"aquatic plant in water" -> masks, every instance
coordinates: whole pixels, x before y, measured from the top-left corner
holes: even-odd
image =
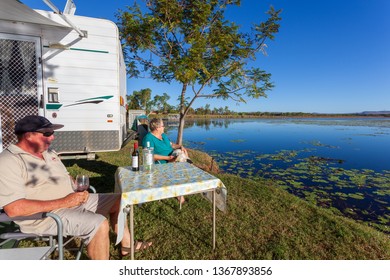
[[[323,157],[314,155],[304,156],[309,152],[313,155],[313,149],[304,149],[302,150],[282,150],[272,154],[259,154],[250,150],[221,153],[212,153],[213,157],[218,161],[222,170],[246,178],[255,179],[264,177],[275,180],[279,187],[310,202],[319,206],[331,209],[335,214],[343,215],[368,224],[382,231],[390,233],[390,217],[389,213],[390,205],[390,171],[386,170],[382,173],[367,169],[345,169],[341,166],[345,160]],[[312,141],[313,146],[332,148],[336,147]]]

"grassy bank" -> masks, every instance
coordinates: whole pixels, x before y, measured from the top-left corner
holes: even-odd
[[[212,240],[211,223],[212,215],[211,204],[199,195],[188,196],[187,201],[180,210],[176,198],[147,203],[135,208],[135,238],[154,241],[154,245],[148,250],[136,253],[136,259],[304,259],[390,259],[390,240],[388,236],[367,226],[359,224],[354,221],[334,215],[329,210],[318,208],[276,187],[272,181],[257,182],[230,175],[213,173],[223,181],[228,190],[228,209],[226,213],[217,212],[217,248],[213,253],[211,245]],[[83,169],[91,175],[91,183],[101,192],[111,192],[114,186],[114,174],[117,167],[131,164],[129,157],[132,144],[131,142],[119,152],[101,153],[96,161],[77,160],[64,162],[73,176]],[[191,156],[197,165],[216,173],[218,166],[202,153],[192,152]],[[113,259],[118,259],[118,249],[112,246],[111,254]],[[112,241],[116,240],[113,234]]]

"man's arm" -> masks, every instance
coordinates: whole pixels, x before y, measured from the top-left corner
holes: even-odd
[[[38,200],[20,199],[12,202],[4,206],[3,208],[7,215],[11,217],[22,216],[27,216],[32,215],[36,213],[43,212],[50,212],[50,211],[62,208],[69,208],[81,205],[87,201],[89,194],[86,190],[83,192],[78,192],[72,193],[62,198],[53,200],[41,201],[43,200]]]

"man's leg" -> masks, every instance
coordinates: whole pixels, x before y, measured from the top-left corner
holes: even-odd
[[[109,236],[109,224],[107,220],[104,220],[101,224],[98,230],[87,246],[87,250],[89,257],[93,260],[108,260],[109,258],[109,249],[110,245]]]
[[[93,196],[84,204],[75,208],[65,208],[59,209],[54,212],[61,218],[63,225],[64,236],[76,236],[86,240],[88,256],[92,259],[109,259],[109,223],[107,219],[104,215],[94,213],[98,200],[98,196]],[[43,232],[50,234],[56,234],[57,230],[56,223],[50,219],[47,224],[47,228]],[[88,210],[92,207],[92,211]],[[107,215],[108,210],[106,212]]]
[[[112,207],[110,211],[110,220],[111,226],[114,230],[117,235],[118,231],[118,216],[120,209],[120,197],[118,197],[118,198]],[[130,234],[127,221],[126,223],[125,221],[125,227],[123,233],[123,238],[121,242],[121,245],[124,247],[130,248],[131,244],[130,243]]]
[[[110,211],[110,219],[111,225],[117,235],[118,231],[118,220],[117,220],[120,209],[120,196],[113,206]],[[125,222],[125,227],[123,233],[123,238],[121,242],[122,248],[126,249],[121,251],[122,255],[127,255],[129,252],[128,248],[131,248],[132,244],[130,244],[130,233],[127,222]],[[152,245],[152,242],[135,242],[135,246],[134,250],[136,251],[147,248]]]

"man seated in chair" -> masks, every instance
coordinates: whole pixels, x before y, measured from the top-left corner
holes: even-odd
[[[93,259],[109,259],[109,249],[110,245],[109,234],[110,224],[117,233],[117,219],[120,208],[120,194],[91,194],[86,191],[76,193],[73,189],[73,181],[62,162],[54,151],[48,149],[54,138],[54,131],[64,126],[59,124],[53,124],[43,116],[26,116],[15,125],[15,133],[18,140],[17,144],[12,144],[0,154],[0,207],[11,217],[31,215],[40,212],[52,212],[60,216],[63,223],[63,236],[77,236],[84,239],[89,257]],[[21,221],[17,222],[22,232],[43,235],[56,235],[57,231],[55,221],[47,218],[43,220]],[[121,254],[126,256],[130,251],[130,234],[126,223],[122,245]],[[151,242],[136,242],[134,250],[137,251],[151,246]]]

